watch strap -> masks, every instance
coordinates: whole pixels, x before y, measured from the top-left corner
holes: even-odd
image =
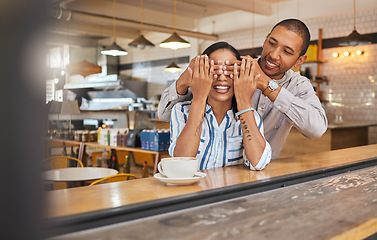
[[[269,94],[273,92],[273,91],[269,86],[262,92],[264,96],[268,96]]]

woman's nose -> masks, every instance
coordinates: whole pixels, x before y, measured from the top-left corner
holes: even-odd
[[[226,80],[226,77],[224,73],[220,74],[219,74],[217,78],[218,81],[222,81]]]

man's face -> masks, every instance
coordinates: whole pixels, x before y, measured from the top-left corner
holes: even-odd
[[[285,72],[293,66],[297,67],[303,63],[306,59],[305,55],[300,57],[301,48],[303,43],[302,38],[297,34],[293,32],[288,30],[282,26],[277,26],[266,38],[264,43],[260,61],[260,66],[264,73],[273,79],[281,79],[284,75]]]

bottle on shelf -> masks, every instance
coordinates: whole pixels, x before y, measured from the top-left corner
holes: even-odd
[[[130,171],[130,164],[129,159],[127,154],[125,157],[125,161],[123,167],[123,173],[128,173],[129,175]],[[127,180],[129,180],[129,177],[127,177]]]
[[[87,166],[89,167],[93,167],[93,162],[92,157],[90,154],[88,157]]]
[[[82,162],[84,167],[88,167],[88,155],[85,150],[83,154],[83,158]]]
[[[102,158],[102,168],[107,168],[107,166],[106,159],[104,158]]]
[[[70,157],[75,157],[75,155],[74,151],[73,146],[71,146],[70,155]]]
[[[110,168],[112,167],[113,155],[113,150],[111,150],[110,155],[110,156],[107,160],[107,167]]]
[[[102,153],[102,167],[104,167],[105,169],[106,165],[108,154],[106,150],[106,149],[105,147]]]
[[[125,158],[125,167],[124,170],[125,168],[125,173],[130,173],[130,163],[128,155],[126,155]]]
[[[146,160],[143,165],[142,172],[142,178],[148,178],[149,177],[149,173],[148,168]]]
[[[97,156],[96,159],[96,167],[102,167],[102,156]]]
[[[75,167],[77,163],[76,161],[71,160],[70,162],[69,160],[68,166],[71,167]],[[70,155],[70,157],[72,157],[76,158],[76,155],[74,151],[73,146],[71,146]]]
[[[117,158],[116,151],[114,150],[112,157],[111,168],[116,170],[119,171],[119,166]]]

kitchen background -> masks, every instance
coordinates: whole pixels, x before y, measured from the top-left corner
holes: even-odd
[[[372,44],[353,47],[341,47],[323,48],[322,53],[322,59],[328,61],[322,64],[322,76],[326,77],[329,82],[320,84],[321,96],[330,124],[334,124],[334,119],[340,117],[345,122],[372,122],[377,120],[377,108],[375,95],[377,72],[377,44]],[[308,1],[285,1],[274,4],[273,15],[268,17],[257,15],[240,18],[238,13],[226,13],[197,20],[197,31],[209,33],[216,33],[219,41],[227,41],[239,50],[248,50],[261,47],[265,38],[275,23],[286,18],[300,18],[307,24],[311,33],[311,40],[318,40],[318,29],[323,29],[323,40],[348,36],[353,29],[353,6],[343,1],[334,1],[344,3],[334,15],[328,8],[337,7],[331,5],[327,8],[322,8],[323,14],[311,14],[311,6],[305,5]],[[120,78],[126,81],[146,82],[144,98],[157,100],[162,91],[180,75],[182,71],[171,73],[163,70],[173,59],[183,69],[187,68],[189,60],[205,49],[212,41],[183,37],[191,43],[191,47],[174,51],[157,47],[141,50],[128,47],[129,39],[118,38],[117,43],[127,49],[129,55],[119,57],[119,75],[114,75],[111,81],[115,81]],[[364,34],[377,33],[377,4],[373,1],[358,1],[361,10],[356,10],[356,24],[358,32]],[[72,46],[66,51],[70,62],[77,62],[85,59],[90,62],[97,63],[106,69],[106,59],[100,52],[101,48],[95,47]],[[67,76],[65,80],[67,84],[86,82],[91,79],[101,78],[100,73],[85,78],[81,76]],[[157,45],[170,35],[150,32],[145,35]],[[369,143],[377,143],[377,127],[369,127]],[[317,63],[305,63],[301,68],[301,72],[310,67],[311,74],[315,75]],[[76,93],[65,90],[61,92],[61,98],[75,99]],[[82,109],[89,108],[91,103],[84,100]],[[103,46],[111,43],[109,39],[99,41]],[[351,53],[347,58],[342,54],[347,51]],[[356,55],[356,50],[362,51],[363,55]],[[333,53],[338,53],[340,57],[333,57]]]

